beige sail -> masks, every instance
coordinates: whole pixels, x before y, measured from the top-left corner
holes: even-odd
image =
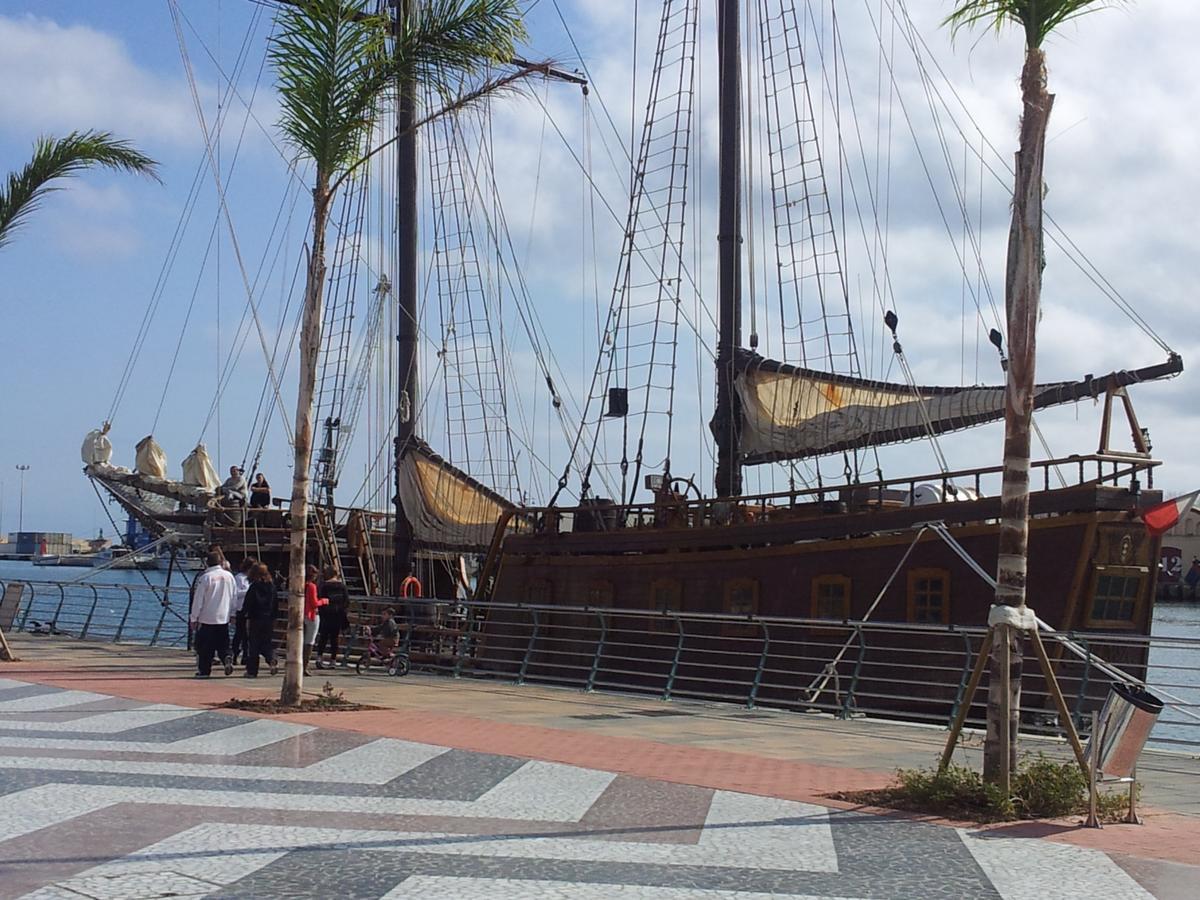
[[[427,445],[420,443],[408,450],[398,464],[400,495],[415,541],[430,548],[487,550],[498,522],[517,508],[499,494],[490,490],[434,453]],[[511,527],[518,528],[517,520],[513,519]]]
[[[135,469],[137,473],[154,478],[166,479],[167,475],[167,459],[165,453],[152,436],[148,435],[136,444],[136,460]]]
[[[852,449],[894,443],[957,430],[1004,418],[1004,386],[973,386],[963,387],[913,386],[837,375],[784,364],[744,352],[739,357],[739,371],[735,383],[742,410],[740,449],[747,464],[801,458]],[[1123,370],[1100,377],[1038,385],[1035,390],[1035,409],[1103,395],[1107,389],[1178,374],[1183,368],[1178,356],[1166,363],[1132,371]]]

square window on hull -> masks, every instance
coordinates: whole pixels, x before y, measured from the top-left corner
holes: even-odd
[[[950,576],[948,570],[923,568],[910,571],[908,577],[908,595],[907,599],[908,621],[916,623],[948,624],[950,620]]]
[[[1095,572],[1086,625],[1102,627],[1133,627],[1139,619],[1142,595],[1147,572],[1139,567],[1121,567],[1099,566]]]
[[[813,618],[833,619],[841,621],[849,618],[851,613],[851,582],[848,577],[840,575],[824,575],[813,578],[811,612]]]

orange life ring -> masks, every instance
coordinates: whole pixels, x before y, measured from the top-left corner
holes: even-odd
[[[399,594],[401,598],[421,598],[423,595],[422,585],[418,578],[410,574],[401,582]]]

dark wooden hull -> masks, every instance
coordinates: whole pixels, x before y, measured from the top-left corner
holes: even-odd
[[[802,707],[801,690],[815,682],[853,631],[843,625],[823,627],[813,620],[860,620],[869,614],[873,623],[900,623],[900,628],[864,630],[836,668],[843,691],[854,678],[854,707],[936,720],[947,719],[962,685],[970,641],[935,625],[984,626],[992,600],[992,588],[930,529],[913,543],[920,521],[945,520],[955,538],[985,572],[995,572],[998,540],[993,500],[826,515],[777,516],[721,527],[616,529],[604,532],[510,536],[504,542],[492,596],[495,601],[596,609],[542,615],[539,640],[529,653],[527,616],[497,609],[484,626],[484,654],[509,674],[549,681],[571,681],[592,666],[593,686],[660,692],[669,678],[672,694]],[[1029,554],[1029,604],[1053,628],[1125,635],[1149,633],[1158,545],[1134,514],[1146,498],[1120,488],[1090,486],[1035,495]],[[688,620],[688,653],[677,655],[678,633],[668,614],[660,621],[620,614],[620,610],[662,610],[681,613],[752,616],[745,622]],[[1060,663],[1060,676],[1088,695],[1079,708],[1083,712],[1104,696],[1106,684],[1080,685],[1082,666]],[[1138,672],[1147,665],[1143,649],[1108,645],[1102,652],[1109,661]],[[1108,590],[1112,574],[1129,577],[1130,604],[1094,603],[1098,586]],[[1026,666],[1029,707],[1048,706],[1032,657]],[[943,593],[932,609],[922,592],[932,579]],[[598,627],[614,649],[597,655]],[[830,603],[821,586],[833,584],[839,603]]]

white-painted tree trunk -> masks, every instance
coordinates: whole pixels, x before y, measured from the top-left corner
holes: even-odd
[[[1044,52],[1032,47],[1027,50],[1022,76],[1023,113],[1016,167],[1006,278],[1006,302],[1009,354],[1006,390],[1005,431],[996,603],[1019,607],[1025,606],[1029,500],[1030,435],[1034,397],[1037,327],[1043,260],[1043,166],[1046,130],[1054,98],[1047,90]],[[1019,722],[1022,654],[1020,632],[1011,626],[996,625],[991,652],[984,765],[984,778],[1008,791],[1016,757],[1016,742]]]
[[[309,476],[313,430],[313,401],[321,335],[323,294],[325,274],[325,239],[330,197],[326,178],[318,172],[317,185],[313,192],[313,229],[311,253],[307,270],[299,353],[299,380],[296,411],[293,480],[290,510],[290,528],[288,589],[287,652],[280,698],[282,704],[299,705],[303,684],[303,611],[307,540]]]

